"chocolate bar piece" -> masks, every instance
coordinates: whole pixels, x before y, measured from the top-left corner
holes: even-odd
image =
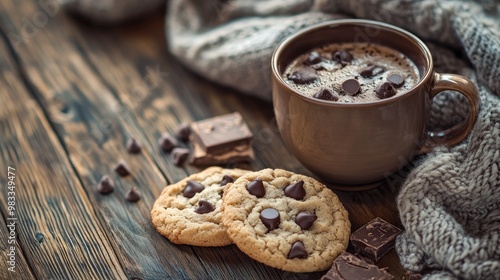
[[[385,254],[394,247],[395,239],[402,231],[402,230],[380,218],[377,217],[351,234],[350,240],[356,252],[369,258],[376,262]]]
[[[228,114],[195,122],[191,124],[191,132],[194,142],[198,143],[205,152],[209,154],[221,154],[234,149],[233,147],[245,145],[251,146],[251,140],[253,136],[239,112],[234,113]]]
[[[384,269],[381,269],[375,265],[370,264],[362,260],[347,252],[344,252],[337,257],[333,263],[332,267],[320,280],[348,280],[371,279],[379,279],[377,280],[389,279],[394,280],[395,278]]]
[[[249,145],[244,145],[233,147],[233,149],[220,154],[214,154],[206,153],[200,145],[192,140],[193,151],[190,160],[190,164],[197,166],[205,166],[226,164],[230,163],[247,162],[254,160],[254,153],[252,147]]]

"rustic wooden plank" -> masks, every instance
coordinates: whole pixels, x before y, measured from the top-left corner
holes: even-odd
[[[102,227],[99,223],[89,200],[54,133],[41,111],[40,107],[28,94],[9,57],[10,55],[2,41],[0,45],[0,87],[2,91],[0,98],[0,129],[2,137],[0,144],[0,171],[0,186],[8,186],[8,181],[14,181],[16,188],[8,191],[15,192],[15,210],[12,216],[8,208],[8,196],[0,196],[1,210],[5,217],[13,216],[17,217],[16,224],[17,240],[20,244],[37,278],[44,279],[54,279],[85,278],[104,279],[121,278],[125,276]],[[10,180],[6,175],[9,166],[13,168],[14,178]],[[29,279],[34,275],[26,274]],[[22,261],[22,257],[19,253],[19,260]],[[9,277],[1,279],[13,279]]]
[[[93,210],[80,213],[97,212],[99,222],[103,224],[128,278],[157,279],[196,279],[197,275],[205,274],[205,268],[191,248],[174,246],[157,233],[151,224],[149,214],[152,204],[166,183],[164,178],[146,151],[139,156],[131,156],[126,153],[124,145],[134,129],[128,112],[123,110],[110,91],[102,84],[101,80],[84,61],[77,45],[71,39],[72,23],[61,14],[50,19],[45,26],[29,37],[28,42],[16,45],[9,35],[19,59],[21,69],[33,93],[42,105],[57,133],[61,139],[93,205]],[[0,16],[6,34],[23,34],[23,16],[40,12],[33,1],[3,1]],[[102,196],[96,193],[95,186],[103,174],[110,174],[116,182],[116,190],[112,195]],[[132,166],[133,176],[125,178],[117,178],[111,168],[123,157]],[[142,199],[135,205],[124,200],[125,193],[133,186],[138,186],[142,193]],[[51,167],[58,166],[58,160],[52,160]],[[95,277],[95,279],[109,279],[114,277]],[[70,30],[58,28],[63,26],[69,26]],[[74,195],[73,199],[79,199],[80,195]],[[197,270],[189,270],[193,266]]]
[[[36,279],[31,270],[22,248],[18,242],[18,238],[15,230],[16,224],[16,220],[11,220],[5,221],[4,217],[0,215],[0,255],[0,279],[27,280]],[[2,186],[6,186],[4,183]],[[9,225],[9,228],[6,226]]]

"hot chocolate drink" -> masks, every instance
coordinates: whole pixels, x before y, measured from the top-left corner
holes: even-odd
[[[366,43],[342,43],[338,44],[332,44],[317,48],[299,56],[290,63],[283,74],[285,80],[289,86],[302,94],[313,98],[342,103],[353,103],[370,102],[388,98],[407,91],[415,86],[419,80],[418,70],[415,64],[400,52],[381,45]]]

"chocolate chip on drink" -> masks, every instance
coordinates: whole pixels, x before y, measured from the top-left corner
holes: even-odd
[[[177,147],[172,150],[172,155],[174,163],[177,166],[181,166],[185,161],[189,155],[190,151],[190,150],[185,148],[181,148]]]
[[[332,90],[325,88],[323,88],[313,95],[314,98],[319,99],[330,101],[338,101],[339,99],[339,97],[335,94],[334,94]]]
[[[359,82],[355,79],[348,79],[342,83],[342,89],[349,95],[353,96],[359,93],[360,91],[360,86]]]
[[[259,198],[263,197],[265,194],[265,189],[261,178],[257,178],[247,184],[246,188],[249,193]]]
[[[317,216],[306,211],[299,212],[295,219],[295,223],[300,226],[301,229],[306,230],[311,228],[314,222],[317,218]]]
[[[397,74],[392,74],[387,77],[387,81],[391,83],[394,87],[399,88],[403,85],[405,81],[404,79],[401,75]]]
[[[284,191],[286,196],[299,200],[303,199],[306,193],[304,187],[303,188],[304,181],[300,180],[302,181],[298,181],[286,187],[285,187]]]
[[[308,254],[302,241],[295,241],[292,245],[290,250],[288,254],[288,259],[301,258],[307,258],[308,256]]]
[[[220,184],[221,186],[225,186],[228,183],[234,182],[234,178],[229,175],[224,175]]]
[[[264,225],[270,230],[277,228],[280,222],[280,217],[279,212],[275,209],[271,208],[267,208],[263,210],[262,210],[260,214],[260,218]]]
[[[106,175],[104,175],[99,182],[97,186],[97,191],[101,194],[107,194],[111,193],[114,189],[114,183],[112,179],[111,179]]]
[[[361,76],[365,78],[368,78],[373,77],[382,73],[386,70],[380,66],[376,65],[372,65],[363,69],[360,73]]]
[[[197,207],[195,210],[195,212],[199,214],[203,214],[211,212],[215,210],[215,206],[213,204],[206,200],[202,199],[200,199]]]
[[[297,84],[305,84],[310,83],[316,80],[318,77],[315,70],[309,67],[302,67],[302,68],[290,74],[288,78]]]
[[[139,190],[138,191],[137,187],[132,187],[127,194],[126,193],[125,199],[130,202],[137,202],[140,198],[141,196]]]
[[[342,50],[341,50],[334,52],[332,55],[332,59],[333,59],[339,63],[341,63],[342,66],[346,66],[348,64],[352,61],[353,57],[348,51]]]
[[[133,138],[132,138],[130,139],[129,139],[126,145],[127,149],[127,151],[131,154],[137,154],[141,152],[142,148],[141,144]]]
[[[116,165],[114,169],[116,173],[123,177],[127,176],[131,174],[130,168],[124,160],[120,160],[117,165]]]
[[[375,90],[377,96],[382,99],[388,98],[393,96],[396,94],[396,90],[393,85],[389,82],[384,82],[377,86],[377,88]]]
[[[184,122],[182,122],[179,126],[177,132],[177,137],[181,140],[185,142],[189,140],[189,136],[191,131],[190,129],[190,125],[188,123]]]
[[[322,61],[321,57],[318,52],[314,51],[310,53],[304,62],[305,65],[311,65],[316,64]]]
[[[170,134],[166,132],[167,133],[162,134],[161,138],[158,141],[159,144],[161,148],[164,152],[170,152],[173,148],[178,146],[178,141]]]
[[[192,198],[195,194],[200,192],[204,190],[204,186],[197,182],[193,180],[188,180],[186,186],[183,191],[183,196],[187,197],[188,198]]]

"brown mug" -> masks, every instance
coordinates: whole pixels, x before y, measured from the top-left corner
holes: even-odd
[[[411,33],[394,26],[376,21],[349,19],[329,21],[304,29],[288,37],[277,46],[272,56],[273,106],[279,130],[285,144],[302,164],[325,181],[333,188],[344,190],[362,190],[377,186],[389,174],[395,172],[421,151],[428,151],[437,145],[454,145],[464,140],[471,130],[477,118],[480,100],[477,89],[470,80],[462,76],[453,74],[442,74],[434,72],[431,53],[423,42]],[[338,103],[312,98],[300,93],[288,86],[283,77],[286,67],[298,56],[323,45],[344,42],[370,42],[389,47],[404,54],[416,64],[420,78],[418,82],[412,89],[389,98],[370,102],[354,103]],[[468,100],[470,107],[468,118],[462,123],[446,131],[430,132],[426,128],[430,112],[432,99],[443,90],[454,90],[464,95]]]

